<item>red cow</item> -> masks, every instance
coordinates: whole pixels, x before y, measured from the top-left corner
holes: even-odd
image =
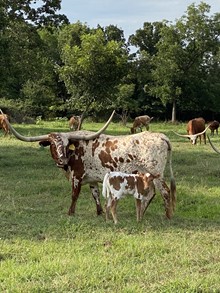
[[[197,140],[198,136],[200,140],[200,145],[201,143],[201,136],[203,136],[204,142],[206,145],[206,132],[209,127],[209,124],[205,129],[205,120],[202,118],[195,118],[191,120],[187,123],[187,135],[181,135],[175,132],[174,133],[182,137],[184,137],[189,138],[192,144],[196,144]]]
[[[80,120],[80,116],[76,116],[74,115],[70,118],[69,123],[69,128],[72,130],[77,130],[79,125]]]
[[[219,122],[215,120],[214,121],[213,120],[209,126],[210,131],[211,129],[211,135],[214,135],[214,131],[216,131],[217,136],[218,134]]]
[[[4,135],[5,135],[9,134],[10,130],[9,132],[9,127],[6,122],[5,117],[8,119],[9,119],[8,116],[9,115],[3,114],[5,115],[1,114],[0,115],[0,129],[2,129],[4,133]]]

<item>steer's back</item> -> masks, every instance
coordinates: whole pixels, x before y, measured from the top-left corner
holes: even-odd
[[[170,146],[169,139],[164,134],[158,133],[151,133],[146,131],[144,132],[132,135],[120,136],[114,136],[102,135],[93,141],[84,142],[80,140],[78,148],[81,150],[84,171],[83,183],[100,182],[101,183],[107,171],[118,171],[128,173],[136,173],[137,171],[145,173],[148,172],[154,174],[160,174],[162,178],[168,154],[168,149]]]

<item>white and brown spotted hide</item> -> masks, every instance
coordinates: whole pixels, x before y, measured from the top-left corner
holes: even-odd
[[[155,176],[149,173],[144,173],[130,174],[119,172],[110,172],[105,175],[103,182],[103,186],[102,193],[106,201],[106,220],[110,219],[109,218],[109,210],[111,210],[112,216],[115,224],[118,223],[116,210],[117,202],[126,195],[132,195],[136,200],[136,209],[137,221],[139,222],[142,218],[145,210],[143,208],[144,206],[146,210],[146,208],[153,198],[155,194],[155,188],[153,180],[159,176]]]
[[[106,173],[112,171],[118,171],[126,173],[135,173],[140,172],[145,173],[158,174],[159,178],[154,180],[156,188],[159,190],[164,200],[166,215],[169,219],[172,216],[175,203],[175,181],[173,177],[171,159],[171,146],[169,140],[164,134],[144,132],[133,135],[117,136],[111,136],[102,134],[97,138],[93,140],[77,140],[79,141],[70,140],[67,146],[67,153],[69,154],[68,163],[66,167],[72,185],[72,203],[69,210],[69,214],[75,213],[75,206],[81,189],[81,185],[85,184],[89,184],[97,205],[97,214],[102,213],[102,210],[99,197],[98,184],[102,182]],[[164,170],[168,159],[171,177],[171,191],[164,181]],[[86,136],[92,133],[85,131],[79,131]],[[54,159],[56,155],[52,155]]]

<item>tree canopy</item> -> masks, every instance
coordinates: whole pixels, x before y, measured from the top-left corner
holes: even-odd
[[[90,111],[94,114],[115,108],[125,123],[129,116],[148,114],[160,119],[183,120],[192,115],[203,115],[210,119],[220,117],[220,49],[220,12],[210,16],[210,6],[204,2],[189,5],[185,14],[173,23],[167,21],[155,22],[144,22],[142,27],[132,34],[126,42],[123,31],[112,23],[108,26],[92,28],[80,21],[70,24],[66,16],[59,13],[62,1],[56,0],[44,0],[39,2],[28,0],[17,1],[11,0],[4,0],[0,4],[0,106],[17,115],[35,117],[40,115],[46,118],[58,116],[67,116],[74,112],[81,114],[85,111]]]

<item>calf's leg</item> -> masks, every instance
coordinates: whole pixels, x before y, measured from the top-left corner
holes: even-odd
[[[116,210],[117,205],[118,201],[117,199],[112,199],[111,204],[111,211],[114,222],[116,225],[118,222]]]

